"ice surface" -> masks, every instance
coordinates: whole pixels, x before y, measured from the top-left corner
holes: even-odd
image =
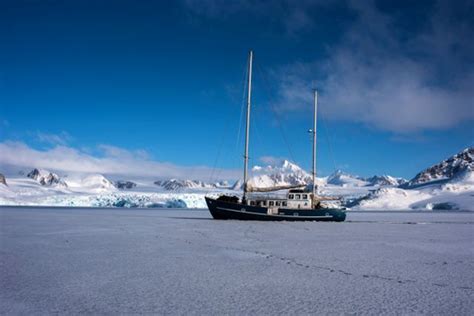
[[[218,315],[227,314],[317,314],[397,314],[472,315],[474,287],[474,214],[453,212],[369,212],[349,213],[345,223],[213,221],[206,210],[49,208],[0,207],[0,314],[137,314],[141,313]]]

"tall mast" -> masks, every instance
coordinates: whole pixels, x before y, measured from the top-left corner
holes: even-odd
[[[249,141],[250,121],[251,99],[251,92],[252,74],[253,52],[252,50],[249,51],[248,72],[248,81],[247,104],[246,127],[245,149],[244,158],[244,185],[243,200],[246,200],[247,187],[248,173],[248,163],[249,155],[248,157]]]
[[[318,97],[317,90],[314,90],[314,108],[313,127],[312,131],[313,137],[313,142],[312,147],[313,151],[312,164],[312,173],[313,187],[312,185],[313,200],[314,202],[314,198],[316,195],[316,153],[317,131],[317,99]]]

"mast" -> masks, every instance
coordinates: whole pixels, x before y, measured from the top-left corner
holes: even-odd
[[[248,161],[249,155],[248,157],[249,141],[250,121],[251,99],[251,92],[252,74],[253,52],[252,50],[249,51],[248,72],[248,81],[247,104],[246,127],[245,149],[244,156],[244,175],[243,198],[243,203],[246,199],[247,190],[248,170]]]
[[[314,204],[314,199],[316,195],[316,155],[317,129],[317,99],[318,97],[317,90],[314,90],[314,108],[313,127],[312,132],[313,136],[312,153],[313,154],[312,159],[312,176],[313,184],[312,188],[313,198],[313,202]]]

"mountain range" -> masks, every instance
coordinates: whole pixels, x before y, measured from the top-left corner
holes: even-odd
[[[56,174],[43,169],[39,169],[35,168],[29,173],[28,173],[27,177],[37,181],[39,183],[44,186],[46,186],[67,187],[67,183],[63,180]]]
[[[338,170],[329,176],[316,179],[318,186],[324,186],[331,185],[345,187],[383,187],[387,186],[394,187],[411,188],[439,181],[447,181],[466,172],[473,172],[474,148],[467,148],[461,152],[419,173],[411,181],[387,175],[376,175],[366,178],[351,174]],[[269,187],[291,185],[306,185],[312,183],[312,175],[297,165],[287,160],[283,160],[279,165],[253,166],[249,184],[255,187]],[[199,180],[181,179],[156,180],[154,184],[159,188],[166,191],[199,190],[225,189],[240,190],[244,187],[242,181],[237,179],[232,186],[226,181],[211,183]],[[137,183],[129,180],[121,180],[113,182],[103,175],[89,175],[74,185],[101,189],[137,189]],[[68,182],[54,173],[47,170],[35,168],[26,175],[44,186],[68,188]]]
[[[410,188],[428,184],[435,182],[444,181],[444,182],[464,176],[467,173],[474,172],[474,147],[470,147],[453,156],[446,159],[441,162],[430,167],[420,172],[412,179],[406,183],[405,187]]]
[[[242,181],[238,180],[231,184],[227,182],[206,182],[201,180],[169,179],[151,181],[127,179],[113,181],[105,175],[99,174],[59,176],[56,172],[35,168],[28,173],[23,173],[18,177],[0,177],[0,205],[10,204],[49,205],[75,205],[126,206],[141,205],[145,207],[152,205],[177,205],[189,207],[205,207],[203,196],[211,194],[216,195],[231,191],[231,194],[240,194],[242,187]],[[321,194],[343,196],[346,205],[356,209],[412,209],[425,208],[474,209],[474,166],[473,162],[474,148],[466,149],[420,172],[409,181],[387,175],[376,175],[368,178],[352,175],[339,170],[327,177],[315,179]],[[253,167],[249,183],[255,187],[267,187],[293,185],[306,185],[312,182],[312,175],[288,160],[283,160],[279,164]]]

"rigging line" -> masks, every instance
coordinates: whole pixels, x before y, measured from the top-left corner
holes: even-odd
[[[217,154],[214,161],[213,167],[211,173],[209,177],[209,181],[211,184],[214,180],[214,177],[216,173],[216,171],[218,164],[219,159],[221,155],[222,150],[225,139],[226,133],[223,133],[221,139],[219,143]]]
[[[337,171],[336,162],[335,160],[333,151],[332,146],[331,136],[329,132],[329,128],[328,128],[326,123],[325,120],[322,119],[322,112],[324,112],[320,110],[320,115],[321,119],[320,120],[322,123],[323,127],[325,131],[326,141],[327,139],[330,155],[333,163],[334,171],[335,172]]]
[[[243,72],[242,77],[240,81],[241,83],[240,87],[242,91],[242,96],[240,110],[240,116],[238,124],[238,130],[237,137],[235,145],[235,150],[237,153],[237,148],[240,143],[242,125],[244,108],[245,106],[245,87],[247,82],[247,78],[248,68],[246,67],[248,60],[246,60],[242,67],[243,69],[242,74]],[[212,172],[212,176],[216,178],[216,181],[220,175],[222,171],[222,168],[218,169],[216,173],[216,170],[218,166],[218,160],[216,159],[215,165]],[[223,141],[220,146],[219,151],[221,151],[223,145]],[[226,151],[227,156],[226,154],[225,158],[227,158],[230,151]],[[230,127],[230,124],[225,125]],[[219,156],[217,157],[220,157],[220,153]]]
[[[277,120],[279,128],[280,131],[283,139],[288,150],[290,157],[291,160],[296,163],[296,161],[294,158],[293,152],[291,148],[290,143],[287,138],[283,128],[282,120],[277,111],[273,105],[273,100],[271,96],[271,92],[268,84],[262,70],[261,69],[258,63],[256,66],[257,72],[259,72],[261,78],[262,78],[264,89],[266,92],[270,101],[269,104],[272,110],[273,111],[271,111]]]
[[[223,133],[222,136],[219,147],[218,148],[218,152],[214,162],[214,164],[210,175],[209,182],[213,182],[214,178],[215,177],[216,177],[216,181],[220,174],[223,168],[221,168],[216,172],[221,154],[225,139],[226,133]],[[243,96],[242,99],[246,98],[245,97],[245,88],[247,69],[247,68],[244,63],[243,70],[243,76],[240,81],[241,81],[241,88],[243,92]],[[236,143],[236,150],[237,148],[237,144],[240,137],[241,128],[241,124],[243,116],[243,111],[244,103],[242,100],[239,123],[237,140]],[[231,124],[226,124],[224,129],[225,129],[226,132],[229,128]]]
[[[255,132],[257,143],[258,144],[251,144],[252,149],[259,148],[263,147],[262,146],[263,143],[264,145],[262,134],[260,131],[259,126],[257,123],[257,113],[259,112],[255,111],[254,110],[255,115],[253,116],[253,120],[251,117],[252,127],[252,128]],[[250,168],[250,173],[252,173],[252,168]],[[255,153],[255,150],[253,150],[251,151]]]
[[[248,69],[249,68],[244,65],[243,77],[241,81],[242,83],[241,89],[242,89],[241,109],[240,114],[238,129],[237,137],[235,146],[235,150],[237,153],[238,147],[240,145],[241,131],[243,123],[243,116],[245,105],[245,101],[246,91],[245,87],[247,83],[248,78]]]
[[[225,135],[223,134],[221,141],[218,148],[218,152],[215,159],[211,173],[209,178],[209,182],[211,183],[214,181],[214,177],[216,170],[219,158],[221,153],[221,149],[222,149],[225,138]]]

